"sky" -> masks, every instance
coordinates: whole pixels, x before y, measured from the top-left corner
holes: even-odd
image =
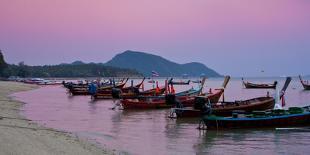
[[[161,56],[177,63],[200,62],[224,75],[241,76],[263,76],[310,75],[309,65],[310,49],[310,0],[155,0],[26,0],[0,0],[0,47],[8,63],[17,63],[23,61],[29,65],[37,65],[67,63],[79,60],[86,62],[106,62],[117,54],[127,50],[141,51]]]

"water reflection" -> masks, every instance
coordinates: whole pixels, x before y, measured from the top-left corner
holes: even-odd
[[[232,130],[230,131],[202,131],[202,137],[197,142],[194,146],[197,154],[213,153],[215,152],[219,154],[221,153],[228,154],[230,153],[239,154],[298,154],[306,152],[308,150],[307,146],[310,142],[307,140],[309,137],[309,132],[298,132],[267,130]]]

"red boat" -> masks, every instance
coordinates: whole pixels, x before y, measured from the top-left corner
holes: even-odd
[[[165,96],[153,97],[148,97],[136,99],[133,99],[121,100],[122,105],[124,109],[152,109],[167,108],[171,108],[176,106],[180,106],[185,107],[193,106],[195,100],[195,96],[199,95],[209,99],[213,102],[217,102],[224,92],[224,88],[220,89],[214,89],[214,90],[210,92],[212,93],[204,94],[201,93],[202,89],[203,84],[204,85],[205,80],[204,78],[200,89],[196,90],[192,88],[192,89],[175,94],[176,95],[170,94]],[[226,87],[227,84],[230,78],[231,77],[226,77],[222,87]]]

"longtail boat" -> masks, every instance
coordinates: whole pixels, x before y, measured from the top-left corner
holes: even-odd
[[[209,129],[220,129],[243,128],[266,128],[289,127],[306,126],[310,125],[310,106],[300,108],[298,107],[291,107],[287,110],[282,109],[282,105],[284,100],[284,94],[292,78],[288,77],[281,92],[279,96],[282,101],[281,105],[278,101],[274,109],[263,111],[255,111],[249,112],[241,111],[243,112],[237,111],[233,111],[232,116],[228,117],[223,117],[214,115],[212,109],[207,108],[206,112],[202,119],[203,124]]]
[[[75,85],[77,84],[70,85],[67,87],[70,93],[70,94],[75,95],[93,95],[94,93],[95,92],[89,91],[90,87],[90,85],[96,85],[93,83],[89,84]],[[110,85],[112,86],[107,86],[96,88],[96,92],[100,92],[111,91],[113,87],[114,88],[123,88],[126,84],[128,80],[128,78],[120,84]]]
[[[31,79],[27,79],[23,82],[25,83],[30,84],[36,84],[40,83],[44,81],[44,79],[40,78],[29,78]]]
[[[122,99],[121,102],[123,108],[126,109],[154,109],[171,108],[175,106],[175,98],[183,104],[183,106],[189,106],[193,104],[188,105],[188,103],[187,101],[191,100],[191,97],[197,95],[198,95],[201,93],[201,89],[198,90],[196,89],[191,88],[191,89],[181,92],[175,94],[171,94],[160,96],[141,96],[136,99]]]
[[[237,110],[242,110],[248,112],[256,110],[265,110],[274,108],[275,102],[274,98],[270,97],[259,97],[255,98],[241,101],[225,102],[220,102],[213,104],[211,104],[212,112],[213,114],[221,116],[228,116],[232,114],[232,111]],[[181,117],[198,117],[202,116],[205,112],[204,110],[205,108],[205,104],[209,101],[205,99],[207,98],[201,97],[197,97],[195,101],[196,101],[194,107],[174,108],[172,110],[173,114],[174,112],[178,118]]]
[[[58,81],[49,80],[45,80],[36,84],[39,85],[61,85],[62,83]]]
[[[301,83],[304,88],[304,90],[310,90],[310,85],[308,81],[303,81],[302,77],[299,75],[299,78]]]
[[[205,82],[205,79],[203,79],[202,83],[200,88],[198,89],[191,88],[191,89],[174,94],[168,94],[164,96],[148,97],[140,97],[136,99],[129,99],[121,100],[122,105],[124,109],[154,109],[167,108],[171,108],[176,106],[183,107],[193,106],[194,102],[195,96],[200,95],[202,95],[202,89]],[[217,98],[217,99],[222,95],[223,91],[224,90],[214,90],[214,94],[203,95],[210,97],[211,99],[213,98]]]
[[[242,114],[237,113],[239,112],[233,113],[232,117],[223,117],[211,115],[207,115],[202,118],[204,124],[209,130],[216,129],[229,129],[252,128],[277,128],[299,127],[310,126],[310,105],[305,107],[291,107],[287,110],[278,109],[274,110],[264,111],[254,111],[250,113]]]
[[[192,83],[201,83],[201,80],[191,80]]]
[[[92,93],[92,99],[104,99],[121,98],[135,98],[139,93],[139,88],[142,86],[145,79],[144,77],[143,80],[138,84],[134,86],[133,85],[133,80],[131,86],[129,87],[120,87],[105,89],[100,89],[94,93]]]
[[[258,84],[252,83],[247,81],[246,83],[242,77],[242,82],[245,87],[245,88],[250,89],[275,89],[277,84],[277,80],[276,82],[275,80],[273,84]]]
[[[267,96],[265,97],[259,97],[241,101],[237,101],[229,102],[223,100],[222,102],[215,103],[211,103],[210,108],[212,109],[212,113],[219,116],[229,116],[231,115],[233,111],[238,110],[249,112],[257,110],[266,110],[274,108],[275,104],[275,99],[267,94]],[[173,108],[172,111],[170,118],[176,115],[176,117],[199,117],[205,114],[207,108],[206,104],[208,104],[209,103],[208,98],[198,97],[195,99],[195,103],[193,107],[179,108]],[[288,78],[285,83],[281,91],[282,95],[281,94],[282,98],[292,78]]]
[[[69,93],[73,95],[89,95],[88,88],[88,84],[75,84],[71,83],[73,84],[69,84],[65,86],[67,88]]]
[[[168,84],[173,85],[189,85],[190,84],[190,80],[186,81],[173,81],[173,78],[171,78],[168,83]]]

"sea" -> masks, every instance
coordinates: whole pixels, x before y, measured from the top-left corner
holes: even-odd
[[[147,110],[132,110],[112,109],[120,100],[104,100],[92,101],[90,96],[71,96],[63,86],[43,86],[37,89],[13,94],[14,98],[25,103],[22,108],[21,113],[27,118],[43,126],[72,133],[81,138],[89,141],[101,147],[113,150],[115,154],[142,155],[167,155],[212,154],[249,154],[253,155],[272,154],[308,154],[310,150],[310,132],[305,131],[293,130],[259,129],[239,129],[219,131],[197,130],[201,118],[181,119],[174,119],[168,117],[171,111],[170,109]],[[257,97],[276,94],[274,89],[245,89],[242,84],[241,78],[232,78],[225,89],[225,101],[244,100]],[[297,78],[293,78],[285,94],[286,104],[284,108],[295,106],[305,106],[310,105],[310,91],[305,91]],[[285,78],[245,78],[246,81],[257,83],[272,83],[276,80],[280,89],[284,85]],[[208,92],[210,88],[220,88],[223,82],[223,78],[208,78],[203,91]],[[195,89],[199,85],[193,84],[175,87],[176,92],[188,89],[194,87]],[[145,81],[145,89],[152,88],[154,85]],[[157,79],[160,86],[165,84],[165,79]],[[139,83],[142,79],[134,79],[134,83]],[[187,79],[181,79],[176,79],[176,81],[186,81]]]

